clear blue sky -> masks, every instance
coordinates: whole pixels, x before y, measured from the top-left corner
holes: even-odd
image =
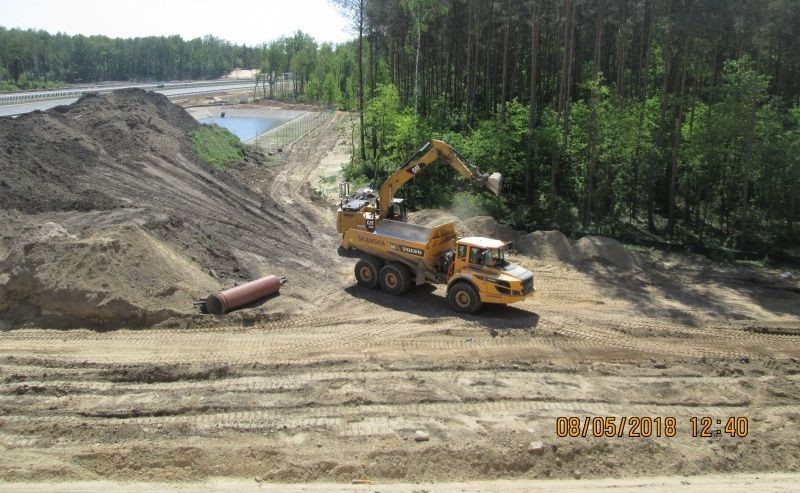
[[[299,29],[310,34],[319,42],[343,42],[353,37],[347,29],[348,23],[327,0],[225,0],[221,1],[193,0],[0,0],[0,26],[41,29],[51,32],[65,32],[71,34],[100,34],[112,37],[129,37],[178,34],[187,39],[209,34],[240,44],[253,45],[290,34]]]

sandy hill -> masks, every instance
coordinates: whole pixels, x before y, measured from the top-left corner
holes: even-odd
[[[283,253],[289,249],[302,256],[305,242],[295,240],[311,235],[289,219],[289,215],[237,179],[237,172],[221,172],[203,163],[192,150],[190,133],[199,125],[187,112],[162,95],[133,88],[102,95],[88,94],[74,104],[12,118],[0,118],[0,216],[0,323],[13,326],[29,321],[48,325],[113,327],[151,324],[172,315],[191,311],[191,301],[220,287],[256,276],[272,268],[279,271],[291,263]],[[260,166],[257,155],[239,166]]]

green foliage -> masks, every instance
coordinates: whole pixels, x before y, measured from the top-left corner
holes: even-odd
[[[322,86],[314,77],[305,84],[304,93],[306,97],[312,100],[319,100],[321,95]]]
[[[238,138],[226,129],[216,125],[203,125],[193,132],[191,136],[195,151],[200,158],[210,165],[220,170],[224,170],[232,163],[244,159],[244,149],[242,144]]]
[[[387,85],[381,84],[377,86],[376,97],[367,103],[365,113],[365,125],[372,130],[375,136],[372,147],[373,155],[377,160],[386,157],[392,153],[391,145],[390,141],[395,132],[396,119],[400,109],[399,93],[394,85],[389,84]]]
[[[127,39],[114,39],[103,36],[68,35],[63,33],[51,34],[43,31],[0,28],[0,78],[13,82],[18,88],[34,88],[24,80],[41,82],[46,84],[50,81],[83,82],[107,80],[179,80],[217,78],[236,67],[260,66],[255,59],[255,50],[242,45],[236,45],[212,36],[185,41],[179,36],[148,37]]]
[[[322,86],[322,100],[325,104],[334,105],[339,102],[342,96],[334,75],[331,73],[327,73]]]
[[[102,36],[69,35],[60,33],[53,35],[43,31],[0,28],[0,91],[61,87],[63,81],[69,83],[112,80],[179,80],[216,78],[235,68],[257,67],[263,80],[259,87],[263,96],[284,99],[300,98],[310,101],[336,105],[344,109],[352,109],[356,94],[352,80],[354,76],[354,46],[351,42],[335,46],[328,43],[318,44],[311,36],[301,31],[254,47],[233,44],[212,36],[185,41],[178,36],[149,37],[130,39],[113,39]],[[284,79],[284,73],[294,73],[294,78]],[[380,70],[388,74],[388,67],[382,63]]]
[[[26,75],[21,76],[19,81],[15,82],[4,80],[0,80],[0,92],[9,92],[40,89],[57,89],[66,86],[65,82],[32,80],[28,79]]]
[[[391,173],[408,159],[416,145],[417,139],[416,125],[418,122],[417,117],[407,111],[400,112],[400,103],[397,88],[390,84],[386,85],[380,84],[376,90],[376,97],[366,102],[365,113],[365,124],[369,130],[369,134],[374,135],[375,139],[369,139],[368,162],[355,162],[345,171],[350,180],[366,179],[377,186]]]
[[[783,116],[778,102],[768,96],[769,78],[757,73],[750,58],[744,57],[737,60],[727,60],[724,66],[719,101],[714,104],[698,103],[692,115],[683,125],[682,130],[686,144],[680,153],[685,166],[680,177],[680,188],[687,191],[686,208],[695,210],[699,220],[728,237],[732,236],[738,227],[743,211],[743,188],[748,168],[751,190],[748,199],[749,216],[752,235],[765,244],[788,240],[785,211],[791,209],[792,191],[798,182],[792,175],[792,169],[797,163],[797,155],[787,151],[798,146],[797,126],[792,124],[791,110]],[[753,126],[752,138],[750,134],[751,121]]]

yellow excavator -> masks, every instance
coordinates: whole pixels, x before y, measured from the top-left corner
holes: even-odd
[[[421,148],[399,169],[392,174],[382,185],[378,195],[370,187],[362,188],[350,195],[349,184],[344,183],[340,191],[341,203],[337,213],[337,230],[342,235],[347,231],[354,228],[363,227],[370,231],[374,230],[381,220],[386,219],[405,221],[407,212],[404,200],[394,197],[398,190],[422,171],[441,158],[472,184],[487,189],[496,195],[500,194],[503,176],[499,173],[485,174],[465,159],[451,145],[439,140],[431,140]]]
[[[349,196],[344,196],[337,217],[337,227],[342,236],[342,248],[357,251],[361,259],[355,264],[355,276],[359,285],[370,288],[379,286],[388,293],[399,295],[409,290],[413,284],[447,284],[447,301],[454,311],[469,313],[475,312],[485,303],[507,304],[523,300],[535,291],[533,273],[506,260],[505,254],[510,248],[509,243],[494,239],[479,237],[456,238],[455,220],[430,228],[405,222],[405,208],[403,202],[393,198],[396,190],[440,156],[470,181],[499,195],[502,177],[499,173],[483,174],[464,160],[452,147],[442,141],[432,140],[418,151],[404,166],[390,176],[382,186],[378,197],[369,189],[362,189]]]

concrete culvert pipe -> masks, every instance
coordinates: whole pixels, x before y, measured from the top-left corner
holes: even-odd
[[[206,308],[209,313],[217,315],[226,313],[234,309],[241,307],[278,292],[282,284],[286,282],[286,277],[271,275],[220,292],[209,296],[206,300]]]

